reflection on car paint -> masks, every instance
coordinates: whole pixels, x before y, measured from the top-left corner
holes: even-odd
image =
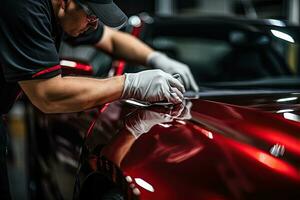
[[[275,144],[275,145],[271,147],[270,152],[270,154],[276,157],[282,157],[284,155],[285,149],[284,145],[279,144]]]

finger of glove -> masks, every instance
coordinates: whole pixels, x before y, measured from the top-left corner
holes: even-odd
[[[199,88],[191,72],[189,72],[187,73],[189,78],[190,84],[191,89],[197,92],[199,91]]]
[[[171,86],[172,95],[174,92],[182,101],[184,98],[184,96],[182,92],[175,87],[173,87]]]
[[[167,101],[173,103],[173,104],[177,104],[182,103],[182,99],[174,92],[173,94],[172,91],[167,91],[169,92],[165,93],[165,97]]]
[[[181,76],[179,74],[179,77],[175,79],[179,80],[182,85],[186,85],[185,84]]]
[[[190,80],[188,74],[188,72],[185,72],[180,74],[182,79],[184,83],[185,88],[188,90],[190,90]]]
[[[170,77],[171,78],[173,77],[168,74],[163,72],[163,78],[161,77],[156,81],[159,83],[159,87],[152,87],[152,89],[147,92],[148,98],[148,100],[150,96],[152,98],[155,100],[152,102],[165,101],[175,104],[179,103],[182,101],[178,96],[176,93],[172,94],[171,87],[169,81]]]
[[[180,116],[182,112],[185,108],[185,104],[183,103],[179,104],[178,104],[174,106],[171,112],[171,115],[176,118]]]
[[[168,81],[170,85],[171,86],[176,88],[182,93],[186,92],[185,91],[185,88],[183,84],[178,80],[170,75]]]

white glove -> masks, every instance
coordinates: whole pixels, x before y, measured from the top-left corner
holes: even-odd
[[[142,109],[137,111],[137,112],[125,119],[125,126],[130,133],[131,133],[137,138],[143,134],[149,132],[150,129],[154,126],[158,124],[171,122],[175,119],[179,119],[186,120],[184,119],[189,119],[191,118],[190,111],[191,105],[190,101],[187,105],[181,104],[176,105],[174,108],[168,108],[170,109],[162,108],[158,108],[151,110]]]
[[[170,75],[179,74],[184,84],[186,89],[189,90],[199,91],[199,88],[195,81],[193,76],[188,66],[187,65],[170,58],[166,56],[166,55],[159,52],[153,52],[148,56],[147,61],[147,65],[154,68],[161,69],[166,72],[172,74]]]
[[[149,132],[149,131],[153,126],[162,123],[171,122],[174,120],[173,119],[170,115],[166,114],[158,113],[153,111],[147,110],[138,110],[140,111],[133,116],[133,117],[126,119],[125,124],[126,129],[137,138],[143,134]]]
[[[131,98],[143,101],[150,102],[159,102],[163,101],[170,102],[174,104],[182,103],[184,97],[182,96],[185,91],[184,86],[176,79],[169,74],[164,72],[160,70],[148,70],[137,73],[131,73],[125,74],[125,80],[123,92],[121,98],[124,99],[129,99]]]

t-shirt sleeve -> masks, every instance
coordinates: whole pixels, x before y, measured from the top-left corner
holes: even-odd
[[[3,67],[3,73],[7,82],[14,82],[22,80],[38,79],[43,78],[49,78],[57,75],[61,73],[61,70],[59,66],[59,57],[55,45],[55,41],[53,37],[53,32],[51,23],[52,17],[48,2],[51,1],[40,1],[30,0],[23,3],[20,1],[11,1],[5,0],[4,6],[1,6],[0,11],[0,27],[1,25],[0,34],[0,61]]]
[[[63,40],[67,43],[74,46],[81,45],[93,45],[95,44],[102,38],[104,30],[104,27],[100,22],[96,30],[91,29],[77,37],[72,37],[66,34],[64,35]]]

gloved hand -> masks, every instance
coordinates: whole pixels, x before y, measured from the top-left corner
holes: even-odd
[[[132,98],[143,101],[152,102],[157,102],[166,101],[175,104],[181,103],[183,99],[183,94],[185,91],[184,86],[176,79],[169,74],[164,72],[160,70],[149,70],[136,73],[129,73],[125,74],[125,80],[123,92],[121,98],[124,99],[128,99]]]
[[[137,138],[143,134],[149,132],[149,131],[153,126],[158,124],[171,122],[175,119],[179,119],[184,120],[189,119],[191,118],[190,111],[191,106],[191,102],[187,102],[189,103],[185,105],[184,103],[176,105],[174,108],[168,108],[170,109],[162,108],[158,108],[151,110],[142,109],[137,111],[137,112],[130,116],[125,119],[125,126],[129,132],[130,132]]]
[[[147,61],[147,65],[154,68],[161,69],[166,72],[172,74],[170,75],[179,74],[184,84],[186,89],[189,90],[199,91],[199,88],[195,81],[193,76],[188,66],[187,65],[170,58],[166,56],[166,55],[159,52],[153,52],[148,56]]]

